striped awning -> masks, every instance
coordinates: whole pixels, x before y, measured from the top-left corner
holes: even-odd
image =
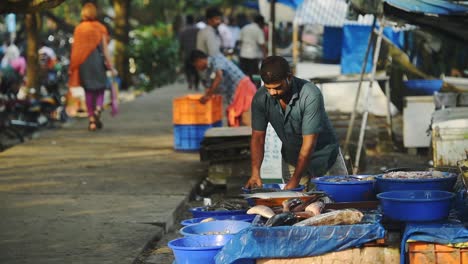
[[[348,6],[345,0],[304,0],[297,10],[294,22],[300,25],[311,24],[317,24],[321,25],[328,26],[342,27],[345,22]]]

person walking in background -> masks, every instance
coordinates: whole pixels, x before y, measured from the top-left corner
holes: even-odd
[[[199,31],[197,35],[196,48],[202,51],[210,56],[215,56],[213,55],[221,54],[221,39],[218,31],[218,27],[221,23],[221,19],[222,15],[221,11],[215,7],[211,7],[206,10],[206,23],[207,23],[206,27]]]
[[[92,3],[85,3],[81,11],[81,16],[82,20],[75,29],[73,37],[74,40],[71,48],[69,87],[83,86],[85,93],[86,103],[89,121],[88,129],[91,131],[102,128],[102,123],[100,119],[100,115],[103,108],[104,94],[107,84],[107,79],[106,70],[115,71],[111,64],[111,60],[108,51],[109,34],[105,26],[97,20],[97,11],[96,6]]]
[[[247,25],[242,28],[240,34],[240,67],[244,73],[250,77],[254,83],[252,76],[259,73],[259,66],[260,60],[264,58],[267,53],[267,49],[265,43],[265,39],[263,30],[264,24],[264,18],[260,15],[255,15],[254,22]]]
[[[180,52],[184,65],[184,72],[188,83],[188,87],[191,91],[192,88],[198,91],[199,87],[199,79],[198,74],[196,70],[190,61],[190,55],[192,51],[196,48],[196,44],[197,34],[199,30],[194,23],[194,17],[191,15],[186,15],[186,25],[179,35],[180,48]]]
[[[205,95],[200,99],[203,104],[214,94],[221,93],[223,97],[224,104],[227,105],[226,111],[229,126],[238,126],[245,125],[250,126],[250,106],[254,95],[256,91],[256,87],[251,81],[236,65],[221,54],[210,56],[199,50],[194,50],[191,55],[191,60],[196,69],[202,73],[201,78],[202,82],[206,88]]]

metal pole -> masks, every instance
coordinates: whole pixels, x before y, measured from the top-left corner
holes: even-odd
[[[349,143],[352,133],[352,131],[357,112],[357,105],[358,103],[361,90],[362,84],[366,70],[366,68],[368,57],[369,54],[371,49],[374,37],[374,29],[376,22],[377,19],[375,15],[372,25],[371,29],[371,33],[368,40],[368,43],[364,59],[361,70],[360,78],[354,102],[353,110],[351,116],[348,127],[345,140],[344,149],[345,159],[349,159],[349,155],[348,151]]]
[[[389,80],[388,78],[385,82],[385,89],[387,108],[387,115],[386,119],[387,123],[387,132],[390,139],[393,142],[392,122],[391,111],[390,98],[391,94],[389,82]]]
[[[276,55],[276,47],[275,40],[276,36],[275,31],[275,24],[276,16],[275,14],[276,0],[271,0],[270,3],[270,21],[269,34],[271,46],[271,52],[269,52],[269,54],[274,55]]]
[[[385,16],[380,21],[380,26],[375,48],[374,53],[372,69],[369,87],[366,94],[365,100],[366,102],[364,108],[363,120],[362,120],[359,138],[357,152],[356,150],[356,155],[355,164],[353,170],[354,175],[358,174],[360,157],[364,139],[365,131],[367,124],[368,113],[369,103],[369,99],[375,77],[376,70],[378,58],[380,50],[383,32],[385,21]]]

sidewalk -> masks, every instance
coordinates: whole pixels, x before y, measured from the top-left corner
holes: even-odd
[[[120,114],[114,118],[110,117],[109,110],[103,113],[104,130],[92,133],[87,131],[87,120],[80,119],[61,129],[42,132],[40,137],[0,153],[0,263],[34,263],[38,264],[73,263],[132,263],[148,242],[163,235],[170,228],[193,189],[206,173],[206,168],[199,160],[198,153],[182,153],[173,151],[172,120],[172,98],[188,93],[184,84],[174,84],[159,89],[120,106]]]

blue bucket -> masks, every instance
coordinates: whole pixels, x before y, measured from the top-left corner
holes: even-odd
[[[324,176],[312,179],[311,182],[315,184],[316,190],[323,191],[329,195],[335,202],[351,202],[362,201],[375,200],[374,180],[356,180],[336,182],[330,180],[339,180],[344,178],[348,178],[352,176]],[[355,175],[351,177],[356,178],[363,178],[372,177],[372,175]]]
[[[375,177],[376,181],[376,189],[377,193],[393,191],[404,190],[431,190],[452,191],[455,183],[457,179],[457,174],[443,172],[444,177],[439,178],[423,179],[403,179],[383,178],[383,175],[378,175]]]
[[[215,262],[214,258],[216,255],[222,248],[233,236],[231,235],[205,235],[203,236],[190,236],[176,239],[169,242],[168,245],[173,251],[175,258],[177,264],[197,264],[201,263],[214,264]]]
[[[408,191],[396,191],[384,192],[377,195],[377,198],[380,199],[381,206],[384,216],[394,220],[406,222],[412,222],[435,221],[444,219],[448,216],[452,199],[456,196],[453,193],[444,191],[432,190],[418,190],[412,191],[406,190]]]
[[[431,80],[427,79],[414,79],[416,80],[412,80],[404,81],[404,84],[407,89],[416,93],[416,94],[423,95],[432,95],[436,92],[440,91],[440,88],[441,90],[443,84],[443,80],[439,79],[435,79]]]
[[[221,220],[219,221],[215,221],[195,224],[189,225],[184,227],[180,229],[180,233],[185,236],[200,235],[216,235],[233,234],[237,233],[242,230],[251,226],[251,223],[243,221],[229,220]]]
[[[206,207],[196,207],[188,209],[193,214],[193,218],[207,217],[231,215],[235,215],[246,214],[247,210],[247,209],[239,210],[235,210],[215,211],[206,211]]]
[[[248,222],[252,222],[256,215],[252,214],[242,214],[240,215],[230,215],[212,216],[211,218],[215,219],[216,220],[235,220]],[[196,218],[188,219],[181,221],[181,225],[185,226],[199,223],[205,219],[210,218],[210,217],[199,217],[201,218]]]

